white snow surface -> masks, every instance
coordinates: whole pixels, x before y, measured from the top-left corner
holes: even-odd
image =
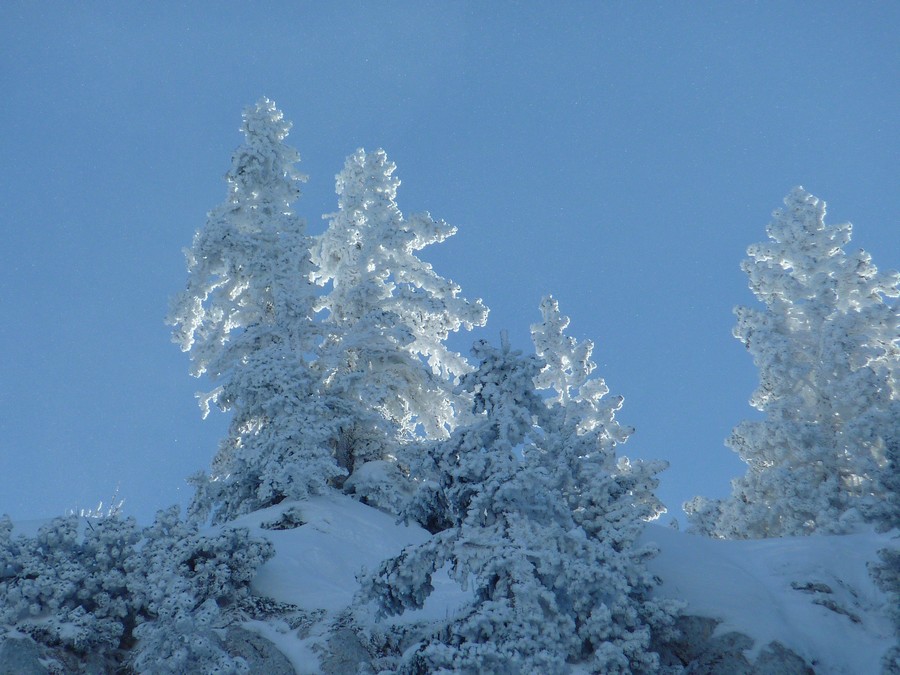
[[[321,609],[332,611],[342,610],[349,605],[358,586],[356,576],[364,569],[372,570],[383,560],[396,555],[407,545],[422,543],[431,535],[419,527],[398,525],[394,517],[340,494],[312,498],[302,502],[283,502],[279,505],[250,514],[233,522],[235,526],[249,527],[258,535],[266,538],[275,546],[276,556],[262,567],[252,586],[256,592],[308,610]],[[261,524],[278,520],[281,513],[298,509],[305,524],[297,528],[285,530],[259,529]]]
[[[895,640],[893,629],[886,615],[886,597],[873,583],[866,564],[878,560],[877,550],[900,545],[900,533],[878,534],[872,532],[844,535],[793,537],[743,541],[719,540],[682,533],[659,525],[649,525],[642,536],[643,543],[655,543],[661,551],[648,567],[663,582],[656,593],[687,603],[683,613],[721,620],[716,635],[736,631],[747,635],[756,641],[749,655],[754,656],[767,644],[776,640],[805,659],[818,675],[835,674],[861,675],[881,673],[881,658]],[[831,603],[847,615],[829,608],[820,602]]]
[[[818,675],[875,675],[882,672],[881,657],[895,642],[885,595],[873,584],[867,568],[881,549],[900,547],[900,532],[796,537],[741,541],[710,539],[650,523],[638,543],[655,545],[660,553],[649,562],[650,571],[662,581],[656,594],[685,602],[684,614],[708,617],[721,621],[716,634],[737,631],[755,640],[751,658],[773,640],[780,642],[810,663]],[[244,626],[275,643],[301,675],[320,672],[317,647],[324,643],[329,620],[349,606],[358,587],[356,576],[365,568],[373,571],[381,561],[398,554],[405,546],[424,542],[430,535],[420,527],[399,525],[394,517],[341,494],[334,493],[300,502],[285,502],[234,520],[229,526],[244,527],[272,542],[277,554],[262,567],[252,585],[256,593],[312,611],[323,610],[322,620],[302,639],[284,623],[249,621]],[[392,619],[396,622],[444,619],[471,597],[444,573],[435,574],[435,590],[423,609]],[[305,524],[289,530],[264,529],[261,524],[275,522],[287,511],[299,511]],[[15,533],[33,536],[46,520],[16,522]],[[815,601],[829,601],[848,614],[837,612]],[[821,588],[826,585],[832,593],[794,588]]]
[[[685,614],[709,617],[721,621],[716,634],[734,631],[748,635],[756,642],[748,656],[753,657],[771,641],[777,641],[807,660],[819,675],[840,674],[864,675],[881,673],[881,658],[895,640],[883,593],[872,583],[866,564],[877,560],[877,550],[900,545],[900,533],[815,536],[729,542],[687,534],[657,525],[648,525],[640,543],[651,543],[659,547],[659,555],[650,561],[650,569],[662,582],[656,593],[685,602]],[[250,621],[246,626],[274,642],[292,662],[298,673],[318,673],[317,648],[325,642],[329,620],[348,607],[358,587],[357,576],[362,569],[374,570],[381,561],[399,553],[403,547],[425,541],[430,535],[419,527],[399,525],[392,516],[338,493],[298,502],[288,502],[238,519],[232,525],[247,527],[273,542],[277,555],[262,567],[252,586],[256,592],[310,611],[323,611],[321,621],[303,638],[287,627]],[[470,596],[445,574],[435,575],[435,591],[423,610],[399,617],[400,621],[441,620],[467,601]],[[299,512],[305,525],[290,530],[271,530],[260,527],[291,510]]]
[[[335,493],[297,502],[286,502],[236,519],[229,526],[249,528],[254,534],[270,540],[276,549],[276,555],[262,566],[252,585],[255,592],[282,602],[290,603],[308,611],[324,610],[321,619],[305,637],[300,637],[286,626],[257,621],[245,623],[245,627],[273,642],[285,654],[300,675],[319,673],[317,650],[326,640],[329,621],[350,605],[359,587],[357,576],[364,570],[373,571],[382,561],[395,556],[406,546],[425,542],[431,535],[421,527],[398,524],[396,518],[344,495]],[[439,620],[451,614],[471,597],[471,593],[464,591],[447,574],[446,570],[440,570],[433,578],[434,591],[422,609],[389,619],[393,623]],[[293,529],[275,530],[263,528],[262,524],[275,522],[287,511],[299,512],[304,524]]]

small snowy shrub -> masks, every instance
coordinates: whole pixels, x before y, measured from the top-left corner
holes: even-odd
[[[35,537],[11,537],[12,525],[7,517],[0,521],[0,623],[30,635],[39,642],[52,647],[60,647],[78,654],[108,652],[112,661],[120,660],[113,653],[127,646],[130,629],[140,608],[128,587],[128,567],[140,535],[133,519],[114,517],[85,521],[73,515],[55,519],[41,528]]]
[[[884,656],[884,673],[891,674],[900,673],[900,548],[887,548],[878,552],[882,562],[870,564],[869,568],[873,579],[879,587],[887,595],[889,614],[894,624],[897,641],[896,645]]]
[[[361,502],[393,514],[401,513],[407,504],[413,492],[413,487],[396,462],[381,460],[372,460],[356,468],[353,474],[344,485],[344,491],[354,496]]]
[[[132,518],[112,517],[84,519],[73,515],[52,520],[33,537],[12,536],[12,522],[6,517],[0,520],[0,628],[26,633],[53,652],[62,649],[68,658],[113,670],[130,658],[137,672],[159,673],[198,672],[241,672],[241,661],[227,656],[214,632],[249,594],[249,584],[259,566],[273,554],[270,543],[251,538],[246,530],[228,529],[205,536],[179,519],[177,506],[159,514],[154,525],[141,531]]]
[[[247,530],[226,528],[207,535],[199,533],[195,524],[186,523],[179,518],[177,506],[159,513],[153,525],[145,531],[145,539],[133,580],[133,593],[141,598],[147,620],[133,631],[138,640],[133,663],[139,672],[156,673],[210,672],[233,673],[247,672],[243,659],[230,657],[222,648],[215,631],[223,626],[225,613],[249,595],[249,585],[258,568],[273,554],[272,545],[265,541],[251,538]]]

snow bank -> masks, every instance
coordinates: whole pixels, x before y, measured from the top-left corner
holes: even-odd
[[[777,640],[810,663],[819,674],[860,674],[881,672],[881,658],[894,641],[893,629],[886,615],[885,596],[873,585],[866,564],[877,559],[877,550],[898,545],[898,535],[867,533],[837,536],[816,536],[740,541],[725,541],[685,534],[655,524],[647,527],[641,541],[658,545],[661,553],[648,564],[652,572],[664,581],[657,594],[686,602],[685,614],[720,619],[717,634],[734,631],[749,635],[755,642],[750,658],[768,643]]]
[[[372,569],[385,559],[396,555],[407,545],[424,542],[431,535],[420,527],[397,525],[394,517],[340,494],[332,494],[298,502],[283,502],[279,505],[250,514],[235,521],[234,526],[248,527],[272,542],[276,550],[276,556],[264,564],[253,583],[254,592],[309,610],[339,611],[349,605],[358,587],[356,578],[362,569]],[[304,525],[293,529],[277,530],[260,529],[264,523],[277,521],[282,514],[292,510],[300,513]]]

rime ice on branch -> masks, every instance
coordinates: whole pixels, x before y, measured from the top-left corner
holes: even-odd
[[[402,443],[420,436],[446,437],[469,406],[453,389],[457,377],[471,369],[465,358],[445,347],[449,333],[485,324],[488,311],[479,299],[471,303],[460,296],[459,286],[444,278],[416,256],[417,251],[451,237],[457,229],[424,213],[404,217],[395,202],[399,179],[394,176],[395,166],[382,150],[368,153],[361,149],[349,157],[336,180],[339,211],[328,216],[329,226],[313,248],[312,257],[318,268],[314,278],[330,288],[316,308],[328,311],[323,323],[327,334],[320,353],[320,365],[328,389],[363,408],[377,410],[396,430]],[[370,458],[348,449],[348,469]]]

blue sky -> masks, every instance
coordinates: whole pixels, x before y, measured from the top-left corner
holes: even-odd
[[[572,335],[595,340],[598,371],[626,402],[619,420],[638,429],[622,452],[671,462],[659,493],[673,512],[692,495],[724,496],[743,465],[722,445],[732,426],[754,413],[747,404],[757,373],[743,347],[731,337],[733,305],[754,302],[739,266],[747,245],[762,240],[770,213],[797,183],[829,202],[829,220],[854,222],[854,245],[868,250],[882,270],[900,266],[898,171],[900,90],[900,5],[893,3],[788,2],[630,3],[620,2],[38,3],[0,2],[0,202],[3,206],[0,257],[0,509],[18,519],[48,516],[110,500],[117,487],[129,513],[147,521],[157,509],[190,498],[183,477],[208,465],[228,421],[222,414],[202,422],[192,394],[205,385],[187,376],[188,360],[170,341],[164,321],[168,299],[185,284],[182,249],[225,193],[224,174],[237,144],[241,109],[265,94],[295,123],[291,138],[311,179],[297,208],[315,234],[324,228],[320,215],[334,210],[333,176],[353,149],[384,147],[398,166],[400,208],[407,213],[425,210],[459,227],[458,236],[424,254],[440,272],[492,308],[488,327],[477,335],[496,340],[502,328],[525,349],[542,294],[552,292],[572,321]],[[463,351],[476,336],[454,342]]]

